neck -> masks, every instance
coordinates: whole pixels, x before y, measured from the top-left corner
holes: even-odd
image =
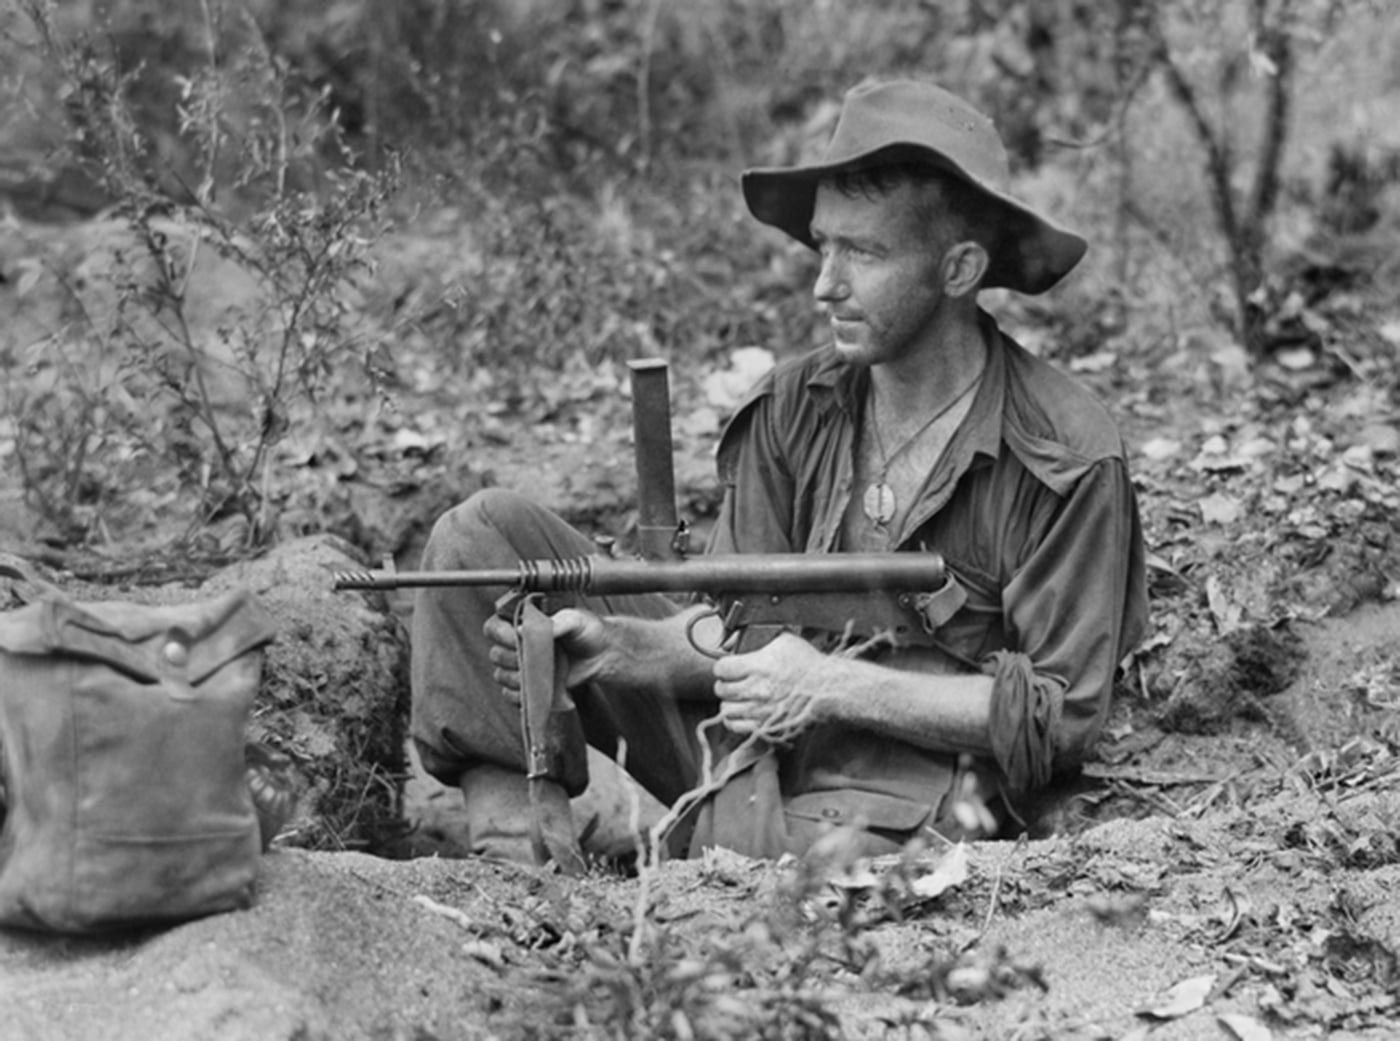
[[[873,399],[880,410],[905,415],[926,412],[954,399],[978,377],[985,365],[987,351],[976,309],[972,308],[950,320],[936,323],[927,330],[917,346],[894,361],[872,366],[870,372]]]

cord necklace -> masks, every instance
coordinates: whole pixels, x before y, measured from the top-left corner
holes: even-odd
[[[866,517],[878,527],[883,528],[897,515],[898,503],[893,487],[887,481],[890,466],[939,420],[960,403],[981,380],[982,371],[978,375],[951,400],[926,421],[890,454],[886,455],[879,427],[878,417],[872,400],[870,408],[871,429],[881,461],[879,476],[867,486],[862,499],[862,507]]]

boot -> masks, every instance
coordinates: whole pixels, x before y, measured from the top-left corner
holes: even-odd
[[[571,810],[578,841],[590,860],[597,859],[616,864],[632,862],[639,854],[645,855],[651,830],[666,814],[667,808],[633,778],[614,760],[590,746],[588,750],[589,784],[583,792],[571,800]]]
[[[528,782],[522,773],[489,764],[483,764],[464,771],[458,783],[465,800],[470,850],[475,855],[524,865],[538,865],[543,862],[536,852],[532,838],[532,821],[539,812],[544,842],[544,860],[553,860],[566,873],[579,873],[585,865],[574,832],[569,799],[563,788],[555,782],[545,781],[538,785],[538,807],[532,806]]]

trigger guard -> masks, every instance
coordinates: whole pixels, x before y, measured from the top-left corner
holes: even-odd
[[[695,626],[702,620],[713,617],[720,618],[720,612],[714,606],[697,613],[687,621],[685,628],[686,637],[693,649],[704,656],[713,660],[719,660],[724,657],[723,653],[710,650],[699,643],[694,634]]]

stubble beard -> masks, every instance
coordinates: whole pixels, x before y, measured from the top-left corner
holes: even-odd
[[[863,323],[840,326],[833,322],[830,328],[833,348],[840,359],[847,364],[856,367],[870,367],[877,359],[869,326]]]
[[[865,322],[861,322],[853,327],[848,327],[843,338],[834,327],[832,331],[832,343],[837,356],[845,363],[853,368],[869,369],[896,361],[901,354],[888,338]]]

